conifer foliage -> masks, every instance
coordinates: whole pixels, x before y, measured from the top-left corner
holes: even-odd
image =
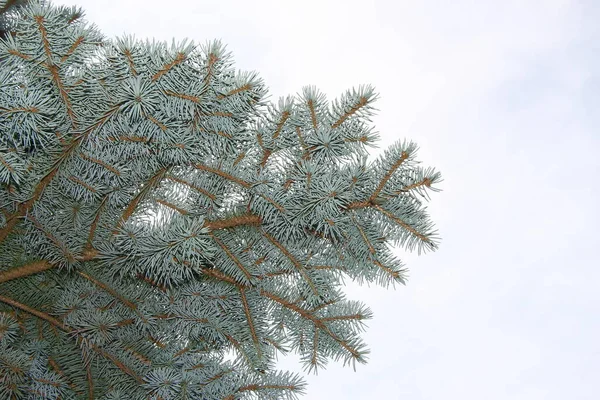
[[[110,41],[83,19],[81,9],[55,6],[46,2],[0,0],[0,102],[0,399],[192,399],[295,398],[305,390],[301,376],[276,370],[275,355],[291,351],[299,354],[306,369],[313,372],[333,359],[352,364],[365,362],[368,351],[359,335],[371,313],[365,304],[345,298],[342,278],[385,285],[405,282],[405,266],[393,255],[391,245],[419,251],[435,250],[438,240],[425,208],[428,194],[441,179],[435,170],[418,165],[414,143],[398,142],[371,163],[366,150],[379,139],[370,124],[376,94],[368,85],[349,91],[330,103],[313,86],[273,104],[266,101],[266,87],[256,74],[235,71],[230,55],[218,41],[201,46],[188,41],[171,44],[141,41],[128,37]]]

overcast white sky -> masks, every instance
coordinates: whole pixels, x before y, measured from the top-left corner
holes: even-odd
[[[180,39],[187,37],[199,43],[220,37],[233,53],[239,69],[258,71],[271,89],[272,99],[298,92],[304,85],[315,84],[332,99],[345,89],[364,83],[374,84],[381,95],[375,124],[383,137],[382,148],[400,138],[412,139],[420,145],[420,159],[444,173],[443,192],[434,195],[430,210],[444,240],[438,252],[419,257],[409,254],[404,257],[411,271],[409,285],[392,290],[351,287],[351,297],[368,303],[376,314],[365,337],[372,350],[369,364],[353,370],[334,365],[309,378],[308,399],[589,399],[600,399],[600,242],[598,205],[600,201],[600,1],[580,1],[404,1],[382,0],[341,1],[191,0],[59,0],[58,4],[83,5],[89,18],[108,36],[135,34],[137,38]],[[296,365],[286,359],[285,368]]]

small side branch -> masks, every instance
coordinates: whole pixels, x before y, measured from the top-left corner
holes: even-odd
[[[4,228],[0,229],[0,243],[6,239],[22,217],[26,215],[43,193],[45,189],[52,181],[61,166],[71,155],[79,145],[90,133],[104,125],[109,118],[119,110],[119,103],[110,109],[93,124],[87,128],[69,144],[56,160],[51,170],[45,175],[42,178],[36,186],[30,198],[17,206],[17,211],[12,215],[8,217]]]
[[[358,230],[363,240],[367,246],[371,254],[375,254],[376,251],[363,230],[357,221],[354,215],[352,215],[352,219],[355,224],[355,226]]]
[[[74,52],[80,44],[84,41],[84,37],[83,36],[79,36],[69,49],[61,59],[61,63],[64,63]]]
[[[219,238],[212,234],[209,234],[212,238],[232,261],[233,261],[238,268],[244,275],[248,281],[248,282],[252,282],[252,277],[248,271],[237,257],[233,253]]]
[[[103,211],[104,207],[107,202],[108,198],[108,194],[105,195],[96,212],[94,219],[91,224],[89,233],[88,234],[88,238],[86,244],[86,249],[90,251],[93,247],[93,242],[100,218]]]
[[[0,301],[13,307],[19,309],[37,317],[53,325],[63,331],[68,333],[70,331],[62,322],[47,314],[43,312],[39,311],[17,301],[2,295],[0,295]]]
[[[265,238],[281,251],[290,261],[302,276],[309,285],[314,295],[318,297],[319,293],[314,283],[308,274],[305,268],[285,247],[278,241],[272,236],[263,230],[262,233]]]
[[[204,189],[193,184],[183,179],[176,177],[172,175],[167,175],[166,178],[173,181],[181,184],[191,188],[195,190],[214,201],[216,200],[216,196],[213,194]]]
[[[368,101],[366,97],[362,97],[358,100],[360,101],[355,105],[348,111],[341,116],[332,126],[333,128],[337,128],[338,127],[348,118],[357,112],[368,103]]]
[[[207,172],[220,176],[223,178],[236,183],[240,185],[245,188],[250,188],[251,184],[248,182],[234,176],[226,172],[219,169],[210,167],[202,164],[194,164],[195,168]]]
[[[117,291],[83,271],[76,272],[85,279],[91,282],[105,291],[120,301],[126,306],[132,310],[137,310],[137,305],[120,294]]]
[[[223,95],[222,94],[217,96],[217,100],[221,100],[225,98],[242,92],[251,90],[252,88],[251,84],[247,83],[247,84],[241,86],[235,89],[234,89]]]
[[[216,230],[232,228],[240,226],[258,226],[263,222],[260,216],[253,214],[247,214],[219,220],[209,221],[205,221],[204,225],[213,231]]]
[[[303,309],[292,303],[291,303],[272,293],[261,290],[261,295],[266,297],[299,314],[304,318],[309,320],[314,323],[316,327],[320,329],[337,342],[356,359],[360,358],[360,354],[357,350],[350,346],[347,342],[336,335],[329,328],[322,320],[316,317],[308,311]]]
[[[125,49],[123,53],[128,63],[130,70],[131,73],[134,77],[138,75],[137,71],[136,71],[132,56],[131,52],[129,49]]]
[[[122,362],[113,355],[104,351],[94,344],[92,349],[105,358],[109,360],[122,371],[134,379],[138,384],[142,384],[143,382],[142,378],[138,376],[135,372],[128,367]]]
[[[46,67],[50,73],[52,78],[58,89],[61,97],[66,107],[67,113],[71,121],[73,128],[77,129],[76,117],[74,113],[70,99],[59,74],[59,70],[52,59],[52,54],[47,31],[44,25],[44,17],[40,15],[34,17],[42,38],[43,46],[47,59]]]
[[[382,190],[393,174],[404,162],[409,156],[409,152],[403,151],[400,158],[396,161],[382,179],[376,189],[368,200],[372,203],[379,195]]]
[[[8,52],[9,54],[14,55],[21,58],[25,60],[30,60],[31,58],[30,56],[22,53],[18,51],[13,49],[9,49]]]
[[[99,165],[115,174],[115,175],[120,176],[121,176],[121,172],[117,169],[109,164],[97,158],[92,157],[87,155],[83,153],[79,153],[80,157],[89,162]]]
[[[164,91],[165,95],[179,98],[191,101],[194,103],[198,103],[200,102],[200,98],[196,96],[179,93],[170,90],[166,90]]]
[[[430,238],[423,234],[419,232],[414,228],[407,223],[381,207],[381,206],[376,205],[373,207],[386,216],[399,225],[412,234],[417,237],[424,242],[433,245],[433,243]]]
[[[94,386],[92,373],[91,368],[91,363],[85,363],[84,361],[86,372],[86,376],[88,387],[88,400],[94,400]]]
[[[265,385],[251,384],[238,389],[237,392],[254,391],[256,392],[262,390],[288,390],[292,391],[297,390],[297,387],[293,385],[275,385],[277,384]],[[233,399],[236,397],[229,396]]]
[[[281,118],[272,137],[273,139],[277,139],[280,134],[283,127],[283,126],[289,117],[290,116],[290,112],[286,111],[284,111],[281,116]]]
[[[116,234],[123,224],[131,217],[135,210],[138,204],[143,200],[150,190],[156,186],[160,182],[167,172],[167,168],[162,168],[164,169],[159,170],[156,174],[149,179],[144,187],[130,202],[124,211],[121,217],[117,223],[114,230],[113,229],[113,234]]]
[[[60,367],[58,363],[51,357],[48,357],[48,363],[51,368],[55,372],[60,376],[67,382],[69,386],[76,394],[81,396],[84,394],[81,389],[78,388],[73,382],[64,372]]]
[[[164,67],[160,70],[154,75],[153,74],[152,80],[155,81],[165,74],[177,65],[182,63],[185,59],[185,54],[180,52],[173,61],[163,66]]]
[[[214,67],[218,60],[219,61],[218,57],[213,53],[208,54],[207,67],[207,72],[205,77],[204,80],[205,85],[208,86],[210,85],[212,77],[214,72]]]
[[[314,105],[313,100],[308,100],[308,105],[311,116],[311,119],[313,127],[316,132],[317,129],[317,120]]]
[[[60,321],[49,315],[5,296],[0,295],[0,301],[13,307],[19,309],[37,317],[51,324],[66,333],[74,334],[77,338],[78,342],[81,337],[77,332],[71,329]],[[92,349],[106,359],[112,362],[116,366],[134,379],[140,384],[144,381],[129,368],[114,356],[106,352],[93,344]],[[93,385],[90,389],[90,397],[94,395],[91,392],[93,389]],[[134,320],[127,320],[128,324]],[[123,326],[124,324],[119,325]]]
[[[74,262],[75,258],[64,243],[63,243],[55,236],[51,232],[47,231],[43,225],[32,216],[34,215],[28,215],[26,218],[34,224],[36,228],[44,234],[57,248],[61,250],[66,259],[70,262]]]
[[[203,268],[202,271],[204,275],[210,276],[224,282],[228,283],[237,287],[240,287],[240,284],[233,278],[228,276],[217,270],[213,268]]]
[[[260,345],[256,331],[248,302],[246,296],[244,288],[240,287],[239,290],[242,301],[243,306],[246,317],[255,347],[256,347],[259,358],[262,358],[262,352],[260,348]]]

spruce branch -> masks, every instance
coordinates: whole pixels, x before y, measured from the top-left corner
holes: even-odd
[[[259,216],[251,213],[243,215],[236,216],[219,220],[209,220],[205,221],[205,226],[212,230],[212,231],[232,228],[240,226],[256,226],[261,225],[263,219]]]
[[[357,349],[353,347],[345,340],[334,334],[328,326],[324,322],[324,321],[316,317],[311,313],[284,299],[272,293],[261,290],[261,294],[286,308],[291,310],[308,320],[334,340],[347,351],[356,360],[362,361],[363,357]]]
[[[56,360],[51,357],[48,357],[48,363],[54,372],[56,372],[59,376],[65,380],[71,389],[77,394],[81,396],[85,393],[79,388],[77,386],[69,377],[60,366]],[[88,376],[88,380],[93,392],[93,385],[91,381],[91,375]],[[91,371],[88,364],[86,367],[86,371]],[[94,398],[91,394],[89,398]]]
[[[225,94],[223,95],[218,95],[217,98],[218,100],[222,100],[226,98],[234,95],[240,93],[251,90],[252,89],[252,85],[250,83],[246,83],[246,84],[231,90]]]
[[[157,73],[152,76],[152,80],[155,81],[167,73],[174,67],[180,64],[185,61],[186,57],[185,53],[181,52],[177,54],[177,55],[173,61],[164,65]]]
[[[374,265],[375,265],[395,280],[403,279],[400,271],[396,271],[389,267],[383,264],[379,261],[375,259],[372,260],[372,261]]]
[[[31,58],[31,56],[25,54],[17,50],[13,49],[9,49],[8,52],[10,54],[16,56],[25,60],[30,60]]]
[[[93,400],[94,398],[94,382],[92,374],[92,371],[90,363],[85,363],[86,376],[88,389],[88,400]]]
[[[169,168],[165,167],[160,169],[146,181],[142,188],[139,192],[128,204],[114,228],[113,233],[115,235],[122,226],[133,214],[137,206],[149,193],[153,188],[157,186],[168,172]]]
[[[104,196],[97,209],[93,220],[90,225],[89,233],[88,234],[86,243],[85,248],[87,252],[93,251],[93,243],[95,236],[96,230],[97,230],[101,215],[106,205],[109,198],[108,194]]]
[[[55,267],[54,265],[49,262],[45,260],[39,260],[22,266],[13,268],[0,272],[0,283],[8,282],[8,281],[24,277],[46,271]]]
[[[418,231],[407,223],[387,210],[378,205],[374,205],[373,207],[387,217],[418,238],[422,241],[434,247],[434,244],[432,240],[424,234]]]
[[[248,283],[252,281],[252,277],[247,269],[241,262],[232,252],[218,237],[211,233],[210,236],[219,246],[223,250],[227,257],[231,259],[238,268],[244,275]]]
[[[117,299],[123,304],[132,310],[137,312],[137,305],[133,302],[117,292],[116,290],[110,287],[106,284],[100,281],[89,274],[81,271],[76,272],[85,279],[91,282],[95,285],[102,289]]]
[[[139,42],[130,37],[109,41],[81,18],[82,11],[32,0],[30,6],[9,7],[10,35],[0,40],[0,129],[7,134],[0,136],[0,270],[1,301],[11,333],[0,337],[3,354],[28,354],[28,359],[9,361],[24,374],[18,383],[0,367],[0,395],[16,393],[6,385],[24,389],[30,396],[72,398],[236,398],[296,398],[304,384],[295,375],[277,372],[273,359],[277,351],[297,350],[309,372],[325,365],[329,359],[364,362],[368,352],[359,338],[370,311],[360,303],[345,300],[343,278],[381,284],[404,283],[404,268],[386,245],[436,249],[436,236],[424,206],[440,177],[435,170],[418,167],[413,144],[397,143],[374,163],[367,163],[367,148],[379,139],[369,123],[377,96],[368,85],[350,90],[331,102],[313,86],[273,104],[266,102],[266,87],[256,74],[236,72],[230,55],[218,41],[204,45]]]
[[[357,112],[362,108],[368,104],[368,99],[365,97],[361,97],[357,103],[340,117],[337,121],[333,123],[332,127],[335,128],[339,127],[342,123],[343,123],[351,116]]]
[[[245,291],[244,287],[239,287],[240,296],[241,298],[245,314],[254,344],[257,351],[258,356],[259,360],[263,358],[262,351],[259,341],[251,311],[248,302]]]
[[[230,174],[217,168],[215,168],[199,163],[194,165],[196,169],[208,172],[219,176],[232,182],[236,183],[245,188],[251,188],[252,184]]]
[[[288,249],[283,246],[283,244],[276,239],[266,231],[262,230],[262,235],[273,245],[278,248],[281,253],[289,260],[302,276],[306,282],[310,287],[313,294],[318,298],[320,294],[315,284],[312,279],[309,275],[305,267],[292,255]]]
[[[65,244],[58,239],[55,235],[50,232],[43,226],[41,224],[32,214],[27,214],[26,219],[32,222],[36,228],[44,234],[63,254],[67,260],[71,263],[75,261],[75,257]]]
[[[92,349],[106,359],[109,360],[122,371],[126,374],[132,378],[139,384],[143,384],[143,379],[138,375],[130,368],[115,356],[93,344]]]
[[[21,1],[19,0],[5,0],[4,6],[0,7],[0,15],[5,13],[12,7],[16,5]]]
[[[172,175],[173,174],[168,174],[166,178],[173,181],[188,187],[202,194],[207,197],[212,201],[216,201],[216,195],[215,195],[200,187],[192,183],[185,180]]]
[[[409,156],[409,152],[403,151],[398,159],[386,173],[371,196],[369,198],[368,203],[374,203],[377,198],[384,187],[393,174],[406,160]]]
[[[19,309],[37,317],[51,324],[64,332],[70,332],[70,329],[66,326],[60,321],[53,317],[43,312],[37,310],[24,304],[17,301],[6,296],[0,295],[0,301],[15,308]]]
[[[118,176],[122,176],[122,172],[118,169],[106,162],[100,159],[84,154],[86,153],[80,152],[79,156],[83,159],[90,162],[91,163],[99,165]]]
[[[84,36],[79,36],[73,43],[67,51],[61,58],[60,61],[61,63],[65,63],[69,57],[73,54],[78,47],[84,42],[85,38]]]
[[[131,52],[129,49],[125,49],[123,52],[123,53],[127,60],[130,70],[131,74],[135,77],[138,76],[138,73],[135,68]]]
[[[47,172],[37,184],[31,196],[27,201],[19,203],[17,207],[17,211],[12,215],[8,217],[5,226],[0,231],[0,244],[4,241],[18,223],[20,218],[24,217],[31,209],[41,196],[46,188],[52,181],[57,174],[60,168],[69,158],[73,154],[75,150],[88,135],[105,124],[108,119],[118,111],[118,106],[114,106],[100,118],[72,140],[71,144],[66,147],[57,158],[49,172]]]
[[[310,113],[312,125],[314,130],[316,131],[318,127],[317,119],[315,109],[314,103],[313,99],[309,99],[307,102],[307,103]]]
[[[47,59],[44,65],[50,73],[52,80],[55,84],[65,105],[67,114],[71,121],[73,129],[77,129],[77,120],[71,102],[64,84],[60,76],[58,67],[54,62],[51,48],[46,27],[44,25],[44,16],[40,15],[36,15],[34,18],[37,24],[42,40],[43,46]]]
[[[182,99],[188,100],[194,103],[199,103],[200,101],[200,97],[195,96],[187,94],[175,92],[170,90],[164,90],[164,94],[168,96],[171,96],[176,97]]]

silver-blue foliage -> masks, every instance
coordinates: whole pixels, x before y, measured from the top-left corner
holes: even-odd
[[[266,86],[256,74],[236,71],[230,55],[219,41],[201,45],[188,41],[170,44],[137,40],[130,36],[110,41],[82,18],[83,12],[75,7],[57,7],[43,1],[0,1],[0,197],[0,399],[189,399],[294,398],[305,389],[300,376],[276,370],[276,353],[298,352],[307,371],[314,371],[335,359],[350,364],[366,362],[368,351],[360,335],[372,312],[362,303],[345,298],[342,278],[385,285],[406,282],[406,270],[390,245],[421,251],[435,250],[438,238],[424,206],[441,177],[434,169],[421,167],[416,159],[416,144],[399,141],[373,162],[368,162],[368,148],[377,145],[378,135],[370,124],[377,95],[369,85],[353,89],[331,102],[313,86],[273,104],[265,101]]]

